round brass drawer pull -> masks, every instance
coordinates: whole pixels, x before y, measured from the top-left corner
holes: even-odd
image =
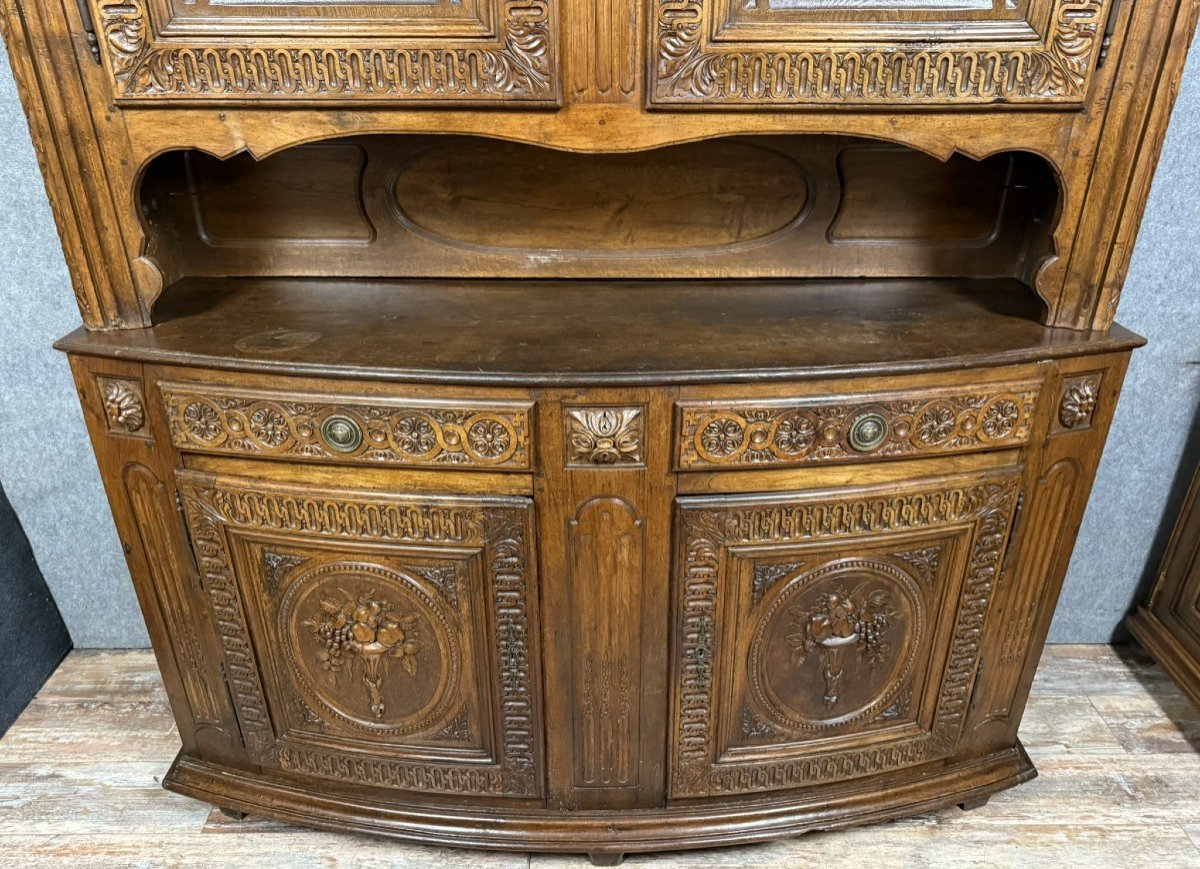
[[[336,415],[325,419],[321,427],[322,438],[331,449],[343,453],[349,453],[354,451],[361,445],[363,438],[363,432],[358,423],[349,417]]]
[[[889,426],[887,421],[880,413],[868,413],[856,419],[851,428],[849,434],[849,445],[858,452],[869,452],[881,446],[887,438],[889,433]]]

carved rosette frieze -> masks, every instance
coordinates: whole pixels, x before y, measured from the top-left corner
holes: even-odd
[[[146,0],[91,0],[119,101],[175,99],[233,101],[417,100],[431,102],[481,102],[508,101],[555,104],[559,101],[557,30],[557,6],[554,0],[495,0],[495,36],[471,40],[448,36],[393,40],[327,36],[300,43],[296,37],[265,42],[234,33],[225,39],[209,41],[162,36],[148,12]]]
[[[633,407],[601,407],[567,408],[565,417],[567,443],[567,467],[607,466],[612,465],[642,466],[644,462],[645,419],[643,406]]]
[[[907,108],[998,103],[1082,104],[1102,39],[1107,3],[1103,0],[1055,0],[1048,28],[1041,41],[1018,40],[960,41],[930,47],[927,43],[865,41],[855,44],[803,41],[803,34],[785,48],[772,43],[716,40],[711,36],[722,23],[715,0],[655,0],[651,104],[835,105],[840,104],[890,105]]]
[[[409,402],[405,401],[371,403],[265,391],[251,392],[224,391],[190,384],[161,383],[173,445],[182,450],[249,456],[269,456],[308,460],[435,467],[454,466],[509,470],[529,470],[532,452],[530,440],[530,403]],[[333,419],[337,432],[327,422]],[[335,433],[343,439],[331,440]]]
[[[999,384],[986,391],[931,394],[911,397],[865,396],[842,402],[790,401],[733,402],[715,405],[708,402],[681,402],[677,466],[682,470],[752,465],[788,465],[856,460],[866,457],[900,457],[979,450],[997,446],[1018,446],[1028,442],[1038,393],[1037,383]],[[873,439],[865,444],[860,438],[864,419],[873,426]]]
[[[1102,376],[1100,372],[1094,372],[1065,379],[1059,406],[1055,428],[1059,431],[1077,431],[1089,429],[1097,406]]]
[[[721,795],[822,784],[949,756],[959,739],[979,657],[983,625],[996,585],[1019,488],[1016,474],[913,492],[780,503],[749,498],[722,504],[699,498],[679,511],[681,579],[674,667],[675,683],[670,790],[673,797]],[[724,756],[716,732],[724,704],[739,703],[742,736],[758,737],[767,727],[800,740],[806,732],[834,732],[857,721],[889,722],[906,715],[914,700],[905,697],[923,629],[922,565],[932,562],[926,551],[912,564],[910,547],[885,558],[839,559],[794,578],[767,598],[746,654],[748,705],[719,680],[712,663],[722,655],[721,643],[737,641],[723,620],[741,550],[831,543],[869,536],[875,547],[891,533],[938,532],[968,533],[970,553],[952,621],[952,638],[929,729],[854,746],[753,759]],[[797,694],[802,710],[763,681],[764,667],[808,665],[803,685],[816,678],[825,696]],[[873,687],[845,681],[840,672],[852,662],[861,674],[875,672]],[[790,653],[782,657],[765,646],[766,633],[787,637]],[[843,688],[859,695],[841,700]]]
[[[534,587],[530,505],[511,499],[440,498],[436,501],[388,496],[350,498],[184,471],[179,473],[179,489],[197,559],[224,653],[231,691],[248,750],[261,763],[356,784],[378,784],[459,794],[535,797],[541,794],[535,688],[536,669],[529,613]],[[435,763],[419,758],[359,756],[327,744],[275,735],[232,556],[232,537],[282,534],[299,546],[306,539],[437,546],[480,552],[486,572],[493,686],[499,710],[499,745],[492,763]],[[433,742],[469,738],[469,719],[462,717],[457,686],[466,661],[459,647],[455,617],[443,607],[444,586],[421,582],[401,569],[363,559],[277,565],[288,577],[274,618],[290,627],[283,651],[292,674],[300,673],[302,697],[323,731],[331,722],[372,734],[412,735]],[[424,678],[423,694],[410,697]],[[393,700],[412,708],[393,709]]]
[[[125,436],[149,437],[145,407],[141,384],[136,380],[99,376],[97,380],[109,433]]]

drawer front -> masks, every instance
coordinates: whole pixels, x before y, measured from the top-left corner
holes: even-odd
[[[851,395],[836,398],[688,401],[680,402],[677,409],[677,467],[681,470],[713,470],[768,466],[786,467],[815,463],[926,456],[1022,446],[1029,440],[1040,384],[1034,380],[949,389]]]
[[[744,106],[758,107],[868,105],[909,109],[979,104],[1082,105],[1096,65],[1112,0],[901,0],[887,3],[859,0],[653,0],[650,104],[668,106]]]
[[[263,102],[391,101],[441,103],[558,104],[559,96],[557,0],[414,0],[385,3],[293,0],[230,2],[214,0],[90,0],[118,102],[170,101]]]
[[[670,791],[674,798],[741,794],[811,786],[871,775],[949,757],[956,751],[980,655],[980,637],[1003,561],[1019,489],[1019,468],[991,473],[920,480],[899,489],[853,488],[831,494],[679,498],[676,511],[677,536]]]
[[[174,446],[182,451],[291,460],[424,467],[527,471],[531,468],[533,448],[529,426],[533,403],[456,400],[364,398],[261,389],[226,389],[208,384],[159,382]]]
[[[363,494],[179,471],[177,483],[224,662],[245,745],[256,763],[350,784],[463,795],[538,797],[542,790],[532,506],[530,499]]]

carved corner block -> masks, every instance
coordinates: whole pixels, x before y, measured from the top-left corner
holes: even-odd
[[[121,437],[134,437],[150,440],[150,435],[142,386],[140,382],[132,379],[97,376],[96,381],[109,434]]]
[[[1064,379],[1064,385],[1052,430],[1056,434],[1085,431],[1089,430],[1098,405],[1103,372],[1091,372]]]
[[[570,468],[607,467],[644,467],[645,411],[644,406],[566,407],[564,421],[566,466]]]

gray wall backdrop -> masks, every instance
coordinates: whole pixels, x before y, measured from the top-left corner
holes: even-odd
[[[0,64],[0,129],[7,157],[0,164],[0,442],[0,475],[77,647],[132,647],[148,644],[107,506],[64,358],[51,349],[52,341],[79,325],[78,314],[26,126],[6,60]],[[1118,317],[1122,323],[1150,338],[1150,345],[1136,354],[1051,634],[1053,642],[1104,642],[1124,636],[1118,625],[1157,568],[1188,475],[1200,452],[1196,418],[1200,403],[1200,151],[1200,50],[1191,57]]]

